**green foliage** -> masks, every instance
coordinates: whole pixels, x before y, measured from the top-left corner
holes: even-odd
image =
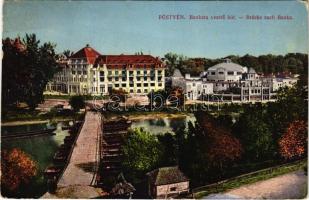
[[[241,57],[240,56],[230,55],[224,58],[229,58],[235,63],[245,66],[254,68],[257,72],[270,73],[274,73],[288,71],[295,74],[301,74],[305,75],[303,78],[307,79],[308,65],[308,55],[300,53],[290,53],[283,56],[281,55],[274,55],[270,54],[266,55],[254,56],[247,54]],[[167,62],[167,69],[166,73],[168,77],[173,74],[173,72],[176,68],[180,70],[182,74],[188,73],[195,76],[206,70],[210,67],[221,62],[222,62],[223,58],[214,59],[202,58],[188,58],[181,55],[178,55],[170,52],[165,55],[165,58]]]
[[[137,129],[129,130],[125,139],[124,146],[123,144],[122,149],[124,156],[123,165],[125,172],[127,172],[129,177],[132,179],[140,177],[139,175],[143,174],[150,171],[157,167],[160,162],[160,158],[162,157],[162,147],[158,140],[156,136],[149,133],[145,131],[141,128]]]
[[[47,83],[53,76],[57,69],[56,55],[54,49],[56,45],[49,43],[45,43],[41,45],[35,34],[26,35],[22,41],[18,38],[14,39],[6,38],[3,42],[3,74],[2,81],[3,79],[2,92],[2,108],[6,109],[7,107],[14,106],[20,102],[26,102],[30,109],[34,109],[39,103],[43,101],[43,92]]]
[[[265,121],[270,122],[269,126],[276,140],[280,138],[282,134],[283,134],[290,123],[295,120],[300,119],[307,121],[308,105],[306,100],[308,97],[306,86],[301,85],[299,82],[296,86],[289,88],[283,88],[278,91],[277,97],[277,101],[273,103],[269,103],[267,107],[267,113]]]
[[[85,104],[83,96],[72,96],[69,101],[69,103],[75,112],[77,112],[81,109],[85,107]]]
[[[244,154],[248,160],[261,160],[266,159],[272,157],[274,150],[274,141],[271,133],[267,123],[263,122],[263,115],[261,110],[256,110],[260,108],[255,106],[255,109],[250,108],[241,116],[239,120],[235,125],[233,132],[240,140],[243,145],[244,149]],[[251,111],[254,110],[254,112]]]
[[[155,91],[152,91],[149,93],[147,95],[149,102],[149,104],[151,107],[155,105],[156,107],[160,107],[160,105],[164,106],[166,104],[166,100],[168,96],[169,95],[167,91],[163,90],[159,90]]]
[[[177,164],[177,160],[178,146],[176,142],[176,138],[170,133],[166,133],[162,135],[158,135],[157,137],[162,146],[162,152],[163,150],[161,161],[161,166],[173,166]]]
[[[126,95],[128,94],[125,90],[121,89],[112,89],[110,93],[110,95],[115,96],[117,96],[119,98],[120,102],[125,102],[126,100]]]

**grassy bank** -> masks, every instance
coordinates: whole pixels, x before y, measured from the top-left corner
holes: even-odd
[[[243,185],[254,183],[260,181],[265,180],[281,175],[302,169],[307,165],[307,160],[301,160],[303,161],[299,161],[292,163],[283,165],[269,168],[246,174],[233,178],[209,185],[208,185],[198,188],[193,189],[192,193],[193,193],[194,198],[201,198],[210,194],[223,192],[232,189],[237,188]]]
[[[59,113],[55,111],[51,111],[46,113],[44,113],[37,111],[31,111],[25,110],[21,111],[18,111],[10,112],[4,117],[2,117],[1,125],[11,125],[30,124],[43,122],[51,120],[54,121],[62,121],[78,119],[84,115],[85,114],[81,112],[79,113],[67,112],[69,113]]]

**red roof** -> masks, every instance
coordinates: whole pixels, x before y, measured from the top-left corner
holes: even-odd
[[[97,64],[103,65],[104,64],[109,65],[113,65],[117,66],[117,65],[121,66],[129,64],[129,65],[132,64],[136,66],[136,67],[141,66],[139,67],[144,67],[145,65],[149,66],[151,64],[157,65],[158,64],[162,64],[161,60],[157,57],[156,58],[150,55],[103,55],[98,59]]]
[[[71,56],[69,57],[72,58],[86,58],[88,63],[93,64],[94,64],[95,60],[102,54],[99,53],[88,45],[85,45],[87,46],[83,48]]]
[[[143,67],[146,65],[147,67],[151,66],[160,67],[162,63],[160,59],[158,57],[154,57],[150,55],[122,55],[124,54],[118,55],[102,55],[88,45],[87,46],[83,48],[71,56],[70,57],[70,58],[76,58],[80,59],[82,58],[86,58],[88,63],[90,64],[94,64],[94,66],[106,64],[109,67],[122,67],[125,65],[132,65],[135,67]]]

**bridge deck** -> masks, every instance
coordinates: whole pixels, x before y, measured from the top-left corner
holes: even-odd
[[[101,116],[99,113],[91,112],[87,112],[84,123],[75,145],[70,159],[68,165],[58,182],[57,187],[65,187],[75,185],[94,185],[96,180],[96,173],[98,168],[99,160],[99,147],[101,131]]]

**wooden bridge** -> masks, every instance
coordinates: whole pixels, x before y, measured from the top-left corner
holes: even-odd
[[[87,186],[92,186],[96,185],[96,176],[98,171],[100,159],[100,140],[102,133],[102,123],[101,114],[97,112],[89,112],[89,110],[86,114],[84,123],[82,128],[76,141],[72,151],[67,165],[63,173],[60,177],[56,188],[72,186],[74,185]]]

